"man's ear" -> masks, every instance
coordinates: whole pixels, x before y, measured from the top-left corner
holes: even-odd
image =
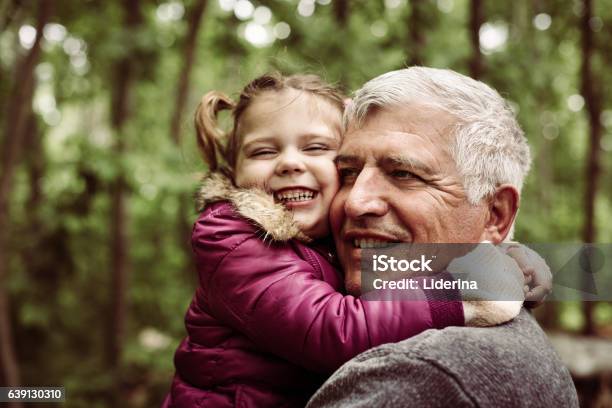
[[[518,210],[520,200],[520,196],[518,191],[513,185],[505,184],[498,187],[493,195],[488,201],[489,216],[485,228],[483,235],[483,240],[488,240],[495,244],[503,242],[510,231]]]

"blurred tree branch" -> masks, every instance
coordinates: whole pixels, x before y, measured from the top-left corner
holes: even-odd
[[[178,147],[181,143],[181,125],[183,122],[184,113],[188,98],[188,93],[191,74],[196,57],[197,43],[198,35],[200,31],[201,24],[208,0],[198,0],[188,12],[188,31],[184,42],[182,59],[183,61],[183,66],[179,76],[174,111],[171,119],[170,132],[171,138]],[[188,239],[191,227],[185,216],[188,212],[190,197],[179,196],[178,221],[179,245],[183,249],[187,262],[187,267],[190,272],[193,264],[192,259],[191,247],[188,243]]]
[[[127,296],[130,263],[129,258],[129,253],[127,201],[127,184],[124,166],[121,164],[118,174],[111,186],[110,246],[112,287],[111,296],[111,309],[108,336],[107,363],[113,375],[116,388],[112,398],[118,398],[118,387],[121,381],[118,374],[121,361],[128,313]],[[114,152],[120,163],[125,154],[126,148],[126,141],[125,126],[131,114],[132,90],[134,84],[138,52],[131,52],[120,58],[115,65],[115,75],[111,101],[111,125],[115,135]],[[128,32],[134,33],[143,20],[139,0],[123,1],[123,8],[125,23]]]
[[[336,21],[341,28],[345,28],[347,26],[349,15],[349,5],[348,0],[337,0],[333,2],[333,6],[334,16]]]
[[[15,351],[10,318],[10,300],[7,293],[8,273],[8,226],[10,218],[10,207],[9,198],[12,190],[14,174],[20,158],[27,126],[27,120],[30,115],[35,84],[34,69],[40,58],[43,29],[52,14],[54,4],[52,0],[43,0],[40,4],[36,25],[36,36],[30,50],[14,69],[14,80],[8,100],[3,142],[0,181],[0,354],[2,365],[2,373],[6,386],[20,386],[20,373]],[[21,406],[20,403],[13,406]]]
[[[171,137],[178,146],[181,141],[181,125],[187,100],[190,78],[195,58],[197,39],[200,30],[202,18],[207,4],[207,0],[198,0],[191,9],[188,14],[188,31],[184,42],[183,51],[183,66],[179,78],[177,89],[175,108],[172,116],[170,129]]]
[[[593,16],[593,0],[583,0],[583,13],[580,21],[582,58],[581,73],[581,91],[584,98],[589,126],[589,144],[585,169],[586,188],[584,202],[585,220],[584,218],[583,240],[586,244],[596,242],[597,236],[595,221],[595,205],[601,169],[600,159],[601,143],[603,128],[601,121],[602,107],[602,97],[599,91],[601,86],[596,75],[593,71],[593,55],[595,51],[594,33],[591,24]],[[593,335],[595,331],[595,325],[593,317],[594,302],[584,301],[583,306],[585,318],[584,333]],[[591,280],[590,276],[584,277]]]
[[[424,5],[422,0],[410,0],[410,13],[408,19],[409,46],[408,49],[408,59],[409,65],[423,65],[423,55],[422,55],[426,40],[423,30],[423,21],[424,17],[422,9]]]
[[[469,68],[470,76],[475,79],[481,78],[484,70],[484,63],[482,53],[480,49],[480,29],[484,21],[484,12],[482,0],[471,0],[470,5],[470,16],[469,25],[470,37],[472,48],[472,52],[469,64]]]

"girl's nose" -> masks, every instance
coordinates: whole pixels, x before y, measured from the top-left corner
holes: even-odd
[[[279,159],[276,169],[277,174],[282,175],[287,175],[295,173],[300,173],[305,172],[306,168],[303,161],[298,152],[292,152],[290,151],[282,153]]]

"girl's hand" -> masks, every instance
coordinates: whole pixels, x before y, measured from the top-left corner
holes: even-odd
[[[501,324],[511,320],[520,313],[524,297],[523,287],[525,280],[523,272],[515,260],[499,248],[491,243],[479,243],[468,253],[454,259],[447,265],[446,270],[451,276],[469,281],[477,282],[477,289],[460,289],[460,294],[464,310],[465,326],[491,326]]]
[[[525,285],[524,289],[526,306],[534,308],[542,304],[546,298],[552,291],[552,274],[545,260],[539,254],[527,247],[518,243],[506,243],[500,245],[507,255],[513,258],[522,271],[525,279]]]

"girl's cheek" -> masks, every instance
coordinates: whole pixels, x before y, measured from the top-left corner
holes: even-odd
[[[274,167],[270,165],[270,162],[262,160],[255,160],[249,161],[245,161],[237,175],[240,174],[240,177],[236,176],[236,183],[239,187],[248,188],[259,188],[267,191],[270,180],[274,173]]]
[[[242,188],[257,187],[261,187],[257,184],[263,184],[263,180],[258,180],[256,169],[252,168],[255,167],[246,162],[242,162],[236,172],[236,182],[237,186]]]

